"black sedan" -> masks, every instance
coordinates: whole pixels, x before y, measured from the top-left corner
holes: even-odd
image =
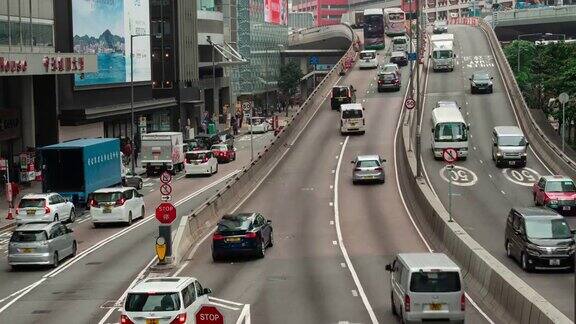
[[[212,239],[212,255],[214,262],[219,261],[226,256],[241,255],[256,256],[262,258],[265,256],[266,248],[273,246],[273,229],[271,225],[271,221],[266,219],[260,213],[238,213],[240,214],[224,215],[219,222]]]
[[[493,93],[493,84],[492,82],[493,78],[488,73],[484,72],[476,72],[471,76],[470,80],[471,94],[482,92],[487,93]]]
[[[402,51],[395,51],[391,53],[390,62],[390,63],[394,63],[398,65],[399,66],[406,66],[408,63],[408,59],[406,53]]]

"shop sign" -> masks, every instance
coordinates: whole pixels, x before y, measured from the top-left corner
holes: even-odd
[[[18,138],[20,135],[20,114],[18,110],[8,109],[0,109],[0,142],[5,140]]]
[[[89,73],[98,71],[96,54],[57,53],[2,53],[0,56],[0,76],[5,75],[39,75]]]

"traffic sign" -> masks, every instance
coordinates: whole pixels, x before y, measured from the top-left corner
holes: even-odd
[[[442,156],[445,162],[450,163],[452,163],[456,161],[458,157],[458,154],[456,150],[452,148],[445,148],[444,150],[443,148]]]
[[[215,306],[204,305],[195,313],[196,324],[224,324],[224,317],[222,314]]]
[[[164,196],[169,196],[171,194],[172,190],[172,189],[171,185],[167,183],[163,183],[160,187],[160,193]]]
[[[172,196],[171,198],[171,195],[164,195],[160,198],[164,201],[168,201],[171,200]]]
[[[412,52],[408,53],[408,60],[411,61],[415,61],[417,58],[417,53],[415,52]]]
[[[319,64],[319,57],[317,56],[313,56],[309,57],[309,62],[311,65],[315,65]]]
[[[564,92],[560,94],[558,98],[561,104],[564,104],[568,102],[569,100],[569,95],[566,93]]]
[[[155,214],[156,218],[163,224],[171,224],[176,218],[176,208],[171,203],[167,202],[162,202],[164,203],[160,203],[156,209]]]
[[[408,109],[412,109],[414,108],[416,104],[415,100],[411,98],[407,98],[405,102],[405,107]]]
[[[167,171],[165,171],[161,174],[160,179],[160,181],[164,184],[170,183],[172,179],[172,175]]]

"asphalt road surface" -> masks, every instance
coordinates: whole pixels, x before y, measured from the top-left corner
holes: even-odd
[[[531,186],[540,175],[551,174],[531,149],[527,154],[527,168],[497,168],[491,158],[491,136],[493,127],[498,126],[518,125],[517,121],[485,36],[479,28],[450,25],[449,32],[455,34],[457,63],[454,72],[429,72],[422,123],[422,154],[427,178],[444,204],[448,207],[448,176],[452,176],[455,181],[453,188],[452,212],[455,220],[476,240],[495,257],[570,318],[574,318],[574,274],[563,272],[548,272],[525,273],[515,261],[506,257],[504,238],[506,219],[511,206],[534,206],[532,199]],[[444,168],[446,163],[433,160],[431,148],[431,112],[438,100],[457,100],[461,107],[464,117],[470,125],[469,151],[470,155],[466,161],[457,161],[455,173],[450,174]],[[488,71],[494,78],[494,94],[471,94],[468,79],[474,71]],[[567,218],[573,229],[576,224],[576,219]]]

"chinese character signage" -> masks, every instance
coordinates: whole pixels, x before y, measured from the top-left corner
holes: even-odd
[[[280,25],[288,25],[288,0],[264,0],[264,21],[270,23]]]

